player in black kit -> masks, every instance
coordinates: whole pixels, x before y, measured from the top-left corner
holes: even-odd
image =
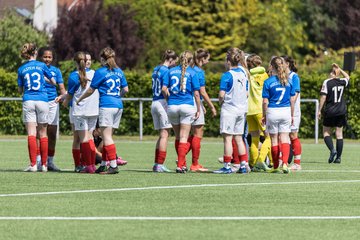
[[[330,78],[324,81],[320,93],[319,118],[320,120],[323,113],[323,132],[324,140],[327,146],[330,151],[330,156],[328,160],[329,163],[340,163],[343,147],[343,128],[346,124],[346,103],[344,97],[345,88],[348,86],[349,79],[349,75],[338,66],[337,64],[333,63],[332,66],[332,70],[330,74]],[[334,148],[331,135],[331,130],[336,126],[336,149]]]

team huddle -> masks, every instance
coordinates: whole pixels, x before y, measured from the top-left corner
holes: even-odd
[[[60,70],[52,65],[53,53],[50,48],[42,48],[39,52],[41,62],[36,60],[38,53],[36,46],[31,43],[26,43],[21,50],[21,56],[27,61],[18,69],[18,80],[19,92],[23,94],[23,120],[27,129],[30,164],[25,170],[31,172],[61,171],[54,163],[56,136],[59,120],[59,103],[69,108],[69,117],[73,132],[72,153],[76,172],[85,173],[114,174],[119,172],[118,166],[128,163],[117,156],[112,130],[119,127],[123,110],[122,97],[129,91],[127,81],[123,71],[116,64],[114,51],[108,47],[100,50],[100,61],[103,66],[95,71],[91,69],[91,55],[86,52],[78,52],[73,56],[77,68],[68,77],[68,88],[66,92]],[[300,81],[294,61],[290,56],[272,57],[268,69],[263,68],[261,58],[256,54],[247,55],[239,48],[230,48],[226,54],[226,65],[228,70],[220,78],[219,103],[221,107],[219,128],[224,140],[224,156],[218,160],[223,163],[223,167],[213,172],[218,174],[239,173],[248,173],[252,171],[263,171],[275,173],[287,173],[301,170],[301,146],[298,136],[301,115],[300,106]],[[168,138],[172,128],[175,134],[175,148],[177,155],[176,173],[197,172],[208,172],[209,170],[199,163],[201,144],[204,131],[206,109],[204,101],[215,118],[217,112],[206,91],[205,71],[201,68],[210,61],[210,52],[200,48],[194,52],[184,51],[179,56],[172,50],[165,51],[160,65],[155,67],[152,74],[152,86],[153,98],[151,109],[155,129],[159,131],[159,137],[156,144],[153,172],[172,172],[165,166]],[[334,63],[330,78],[325,81],[321,91],[320,110],[325,106],[324,117],[324,139],[330,151],[329,163],[340,163],[343,144],[342,139],[342,128],[346,123],[345,118],[346,108],[343,102],[343,90],[347,85],[349,76]],[[337,144],[335,150],[332,144],[331,127],[336,127]],[[186,157],[191,150],[192,160],[189,170]],[[291,156],[295,156],[293,164],[288,167]],[[57,95],[57,84],[61,95]],[[101,164],[98,168],[94,167],[97,163]],[[344,78],[338,78],[342,74]]]

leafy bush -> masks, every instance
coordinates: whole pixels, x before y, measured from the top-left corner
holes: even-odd
[[[0,19],[0,66],[8,71],[16,71],[19,66],[21,65],[22,61],[20,54],[21,47],[27,42],[31,42],[36,43],[37,46],[40,47],[46,44],[48,40],[46,35],[40,32],[35,29],[30,25],[25,23],[25,20],[12,11],[8,11],[4,17]]]

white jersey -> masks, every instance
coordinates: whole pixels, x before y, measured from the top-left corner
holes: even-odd
[[[92,78],[93,78],[95,72],[94,70],[90,70],[86,72],[86,76],[90,81],[88,81],[86,86],[85,88],[79,87],[76,91],[73,96],[72,104],[73,108],[73,116],[98,116],[99,114],[99,94],[98,90],[95,90],[93,94],[87,98],[83,99],[77,106],[76,102],[87,90],[90,86]]]
[[[232,76],[233,82],[231,89],[227,92],[225,92],[224,101],[223,105],[222,106],[222,110],[224,110],[235,113],[237,115],[241,115],[246,113],[248,109],[247,83],[248,81],[247,76],[245,71],[241,66],[241,71],[237,72],[237,71],[230,70],[229,72]]]
[[[290,80],[293,84],[295,88],[295,91],[298,92],[298,96],[295,102],[294,107],[294,116],[301,116],[300,99],[300,82],[299,78],[295,72],[291,72],[288,78],[290,83]]]

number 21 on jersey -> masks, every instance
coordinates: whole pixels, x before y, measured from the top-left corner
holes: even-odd
[[[176,94],[177,93],[180,91],[180,85],[182,85],[178,83],[180,83],[180,79],[176,76],[172,76],[171,79],[171,80],[176,81],[171,85],[170,89],[172,92]],[[186,91],[187,78],[185,76],[183,79],[182,87],[181,91],[183,92],[187,92]]]

